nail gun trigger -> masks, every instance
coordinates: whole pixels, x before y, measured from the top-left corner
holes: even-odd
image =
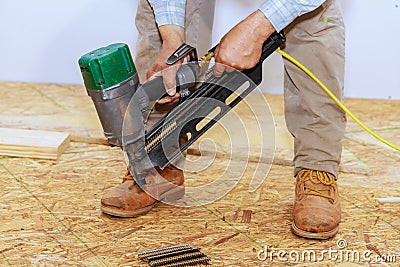
[[[180,95],[180,102],[183,102],[190,94],[189,88],[185,88],[179,91]]]

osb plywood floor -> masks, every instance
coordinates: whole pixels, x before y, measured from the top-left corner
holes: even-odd
[[[188,208],[159,204],[148,214],[137,218],[121,219],[101,214],[99,207],[99,200],[106,190],[118,184],[125,171],[125,164],[122,152],[117,148],[111,148],[105,145],[93,106],[83,87],[78,85],[38,84],[0,82],[0,127],[55,130],[71,133],[73,142],[58,162],[26,158],[0,157],[0,266],[147,266],[136,258],[137,252],[184,243],[199,247],[210,257],[216,266],[400,266],[400,203],[384,204],[377,202],[376,198],[391,197],[400,197],[400,153],[378,143],[360,130],[353,122],[349,121],[344,145],[343,162],[339,182],[343,215],[339,233],[332,240],[316,241],[295,237],[290,230],[294,183],[292,176],[290,135],[284,130],[282,96],[266,96],[274,114],[276,130],[277,153],[267,178],[254,193],[248,190],[252,174],[261,159],[256,156],[250,159],[238,158],[236,166],[247,164],[243,179],[225,196],[210,204]],[[400,101],[346,99],[347,106],[378,133],[395,143],[400,144]],[[218,154],[210,167],[202,171],[186,172],[188,185],[208,182],[221,175],[226,167],[227,158]],[[316,261],[307,258],[303,261],[300,255],[314,250],[317,256]],[[245,108],[238,112],[246,120]],[[269,255],[258,253],[267,247]],[[232,168],[231,173],[240,172],[240,168]],[[381,258],[386,258],[387,262],[373,262]],[[274,257],[270,258],[272,250],[276,251]],[[286,253],[277,256],[279,250]],[[210,136],[220,134],[211,132]],[[194,159],[197,155],[188,155]],[[360,261],[355,255],[360,254]]]

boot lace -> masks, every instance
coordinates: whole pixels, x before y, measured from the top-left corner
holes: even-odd
[[[332,202],[336,202],[337,198],[337,186],[334,175],[323,171],[309,170],[300,170],[297,175],[298,179],[298,184],[303,184],[304,190],[301,190],[300,195],[311,195],[323,197],[328,199]],[[312,184],[305,182],[310,181]],[[317,186],[321,184],[323,186]]]
[[[123,177],[123,181],[121,182],[124,182],[128,180],[134,180],[132,172],[128,169],[130,168],[128,166],[125,176]]]
[[[129,187],[129,189],[133,189],[137,184],[133,173],[130,168],[131,167],[127,167],[127,170],[125,176],[123,178],[122,183],[127,182],[125,181],[130,181],[132,182]],[[143,172],[145,176],[150,175],[154,175],[155,170],[151,169],[147,170],[144,170]],[[154,168],[157,170],[158,170],[158,167]],[[148,182],[147,180],[148,184],[150,184],[149,180]]]

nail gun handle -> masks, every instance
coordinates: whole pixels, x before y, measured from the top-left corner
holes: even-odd
[[[270,35],[270,36],[267,40],[263,45],[262,49],[262,53],[259,62],[253,68],[246,70],[242,72],[249,77],[256,85],[260,84],[262,80],[262,67],[263,61],[277,49],[283,45],[286,39],[284,34],[283,31],[278,33],[276,32]]]
[[[180,95],[181,100],[187,97],[190,93],[188,89],[194,85],[196,81],[197,75],[199,69],[198,62],[198,58],[196,49],[187,44],[183,44],[167,59],[166,64],[172,65],[181,60],[187,56],[189,56],[189,63],[181,65],[179,69],[176,74],[176,91],[181,93],[181,97]],[[162,76],[160,76],[142,84],[142,87],[148,96],[150,101],[155,101],[167,95],[165,89]]]
[[[177,83],[176,91],[181,93],[180,99],[185,98],[190,94],[188,89],[194,85],[196,81],[197,70],[196,69],[195,63],[189,63],[181,66],[176,75],[176,85]],[[165,89],[162,75],[151,80],[147,81],[143,84],[141,86],[147,95],[150,101],[155,101],[167,95]]]

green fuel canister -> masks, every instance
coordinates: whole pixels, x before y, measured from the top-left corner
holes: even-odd
[[[139,83],[134,63],[128,45],[121,43],[118,43],[97,49],[82,56],[79,60],[79,65],[87,92],[94,104],[101,123],[103,128],[104,134],[110,145],[122,146],[122,131],[124,115],[131,99],[136,90]]]

